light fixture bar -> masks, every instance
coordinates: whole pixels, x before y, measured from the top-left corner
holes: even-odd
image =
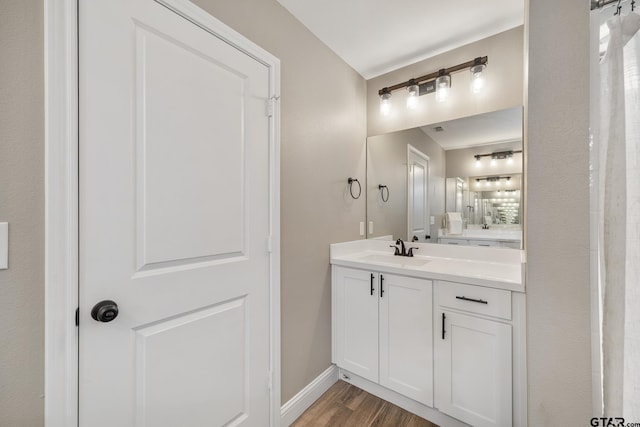
[[[591,10],[594,10],[602,8],[610,4],[616,3],[619,0],[591,0]]]
[[[520,153],[522,153],[522,150],[509,150],[505,151],[497,152],[486,154],[477,154],[473,156],[476,160],[480,160],[480,158],[485,157],[490,157],[493,159],[504,159],[509,158],[513,156],[513,154]]]
[[[443,70],[445,74],[449,74],[465,70],[478,65],[486,65],[488,62],[488,56],[476,58],[473,60],[427,74],[416,78],[410,79],[404,82],[393,85],[379,90],[378,94],[381,95],[400,89],[402,89],[413,84],[421,84],[428,81],[435,80]]]
[[[508,181],[510,181],[512,177],[510,176],[486,176],[488,177],[479,178],[475,178],[476,182],[484,181],[493,182],[499,181],[504,179]]]

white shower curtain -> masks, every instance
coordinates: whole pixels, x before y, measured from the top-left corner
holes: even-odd
[[[601,101],[599,209],[600,215],[599,237],[601,266],[601,284],[603,292],[603,383],[605,416],[625,418],[627,422],[640,422],[640,33],[640,15],[632,12],[622,16],[615,16],[607,22],[611,38],[601,65]]]

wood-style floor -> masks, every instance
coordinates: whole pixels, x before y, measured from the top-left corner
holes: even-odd
[[[432,423],[343,381],[338,381],[293,423],[291,427],[438,427]]]

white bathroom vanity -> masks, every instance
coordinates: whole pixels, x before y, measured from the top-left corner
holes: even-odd
[[[526,425],[526,386],[524,252],[512,249],[406,243],[407,247],[415,247],[415,257],[394,256],[393,241],[361,240],[331,245],[330,260],[332,267],[332,360],[340,370],[340,378],[443,427],[468,425],[501,427]]]

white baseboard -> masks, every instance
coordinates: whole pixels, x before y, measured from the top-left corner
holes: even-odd
[[[281,407],[281,427],[288,427],[324,393],[335,383],[338,381],[338,369],[334,364],[328,368]]]

